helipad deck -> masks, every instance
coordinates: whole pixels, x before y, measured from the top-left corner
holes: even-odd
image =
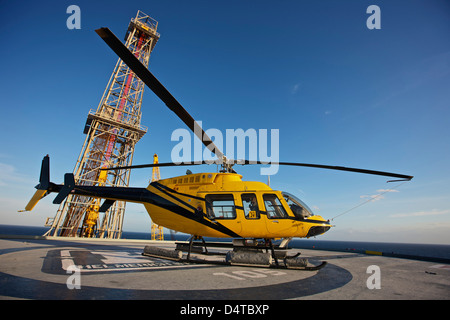
[[[5,299],[172,299],[207,300],[249,300],[316,299],[450,299],[450,265],[372,255],[300,249],[302,256],[329,262],[322,270],[309,271],[233,266],[207,265],[195,265],[142,256],[145,245],[155,245],[170,248],[176,245],[172,242],[164,242],[60,238],[54,239],[9,238],[0,240],[0,298]]]

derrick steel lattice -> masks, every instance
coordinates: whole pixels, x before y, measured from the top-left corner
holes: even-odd
[[[147,132],[147,128],[141,125],[141,108],[144,89],[144,84],[128,67],[123,61],[119,59],[110,78],[97,109],[89,111],[84,131],[86,137],[74,169],[75,182],[80,185],[97,186],[129,186],[130,169],[113,171],[99,170],[102,168],[131,165],[136,144],[143,136]],[[121,237],[125,208],[125,201],[105,201],[102,206],[99,199],[73,195],[69,195],[65,201],[61,204],[54,218],[48,218],[46,224],[52,228],[45,235],[58,236],[77,236],[84,237],[117,238]],[[147,67],[149,62],[150,55],[160,36],[156,31],[159,23],[139,10],[136,17],[131,19],[125,38],[127,48]]]

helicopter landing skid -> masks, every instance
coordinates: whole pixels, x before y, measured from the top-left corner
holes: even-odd
[[[241,245],[243,244],[216,242],[206,244],[203,238],[201,243],[190,240],[189,243],[183,242],[176,242],[177,246],[175,250],[166,249],[153,246],[146,246],[143,251],[142,255],[175,261],[184,263],[201,264],[210,264],[232,266],[242,266],[300,270],[315,271],[324,267],[328,262],[319,260],[318,264],[310,262],[305,258],[300,258],[300,253],[290,256],[286,255],[289,249],[283,248],[277,250],[267,241],[262,245],[259,243]],[[207,247],[211,247],[232,248],[232,251],[222,251],[216,252],[208,251]],[[187,251],[187,256],[182,253]]]

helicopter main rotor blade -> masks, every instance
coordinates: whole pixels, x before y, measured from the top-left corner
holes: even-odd
[[[222,160],[224,155],[211,140],[201,127],[163,85],[159,81],[132,53],[108,28],[101,28],[94,31],[106,42],[106,43],[150,89],[164,102],[169,109],[175,113],[202,142],[206,147],[218,157],[218,159]]]
[[[234,163],[236,164],[246,165],[253,164],[265,165],[263,164],[279,165],[296,166],[317,168],[335,170],[353,172],[359,173],[376,175],[385,176],[407,180],[412,180],[413,176],[406,175],[388,172],[356,168],[347,167],[315,164],[304,163],[286,162],[264,162],[258,161],[240,160],[238,160]]]
[[[175,113],[202,142],[207,148],[217,156],[220,161],[225,158],[223,154],[206,134],[204,131],[192,117],[171,94],[157,79],[126,47],[108,28],[100,28],[95,31],[108,45],[129,67],[167,106],[171,110]],[[273,164],[308,167],[336,170],[354,172],[392,177],[408,180],[412,180],[413,176],[399,174],[372,170],[334,166],[302,163],[282,162],[272,163]],[[109,170],[115,170],[129,168],[139,168],[159,166],[174,166],[181,165],[185,166],[203,164],[210,164],[211,162],[202,161],[202,163],[193,163],[173,164],[175,163],[141,165],[124,167],[109,168]],[[270,164],[259,161],[237,160],[225,161],[229,164],[265,164]]]
[[[317,168],[344,171],[375,175],[386,176],[405,180],[409,181],[414,177],[412,176],[388,172],[364,169],[339,166],[324,165],[316,164],[303,163],[289,162],[267,162],[244,160],[233,160],[229,159],[228,163],[235,165],[235,164],[242,165],[279,165],[296,166]],[[131,169],[146,168],[159,167],[182,166],[189,166],[207,164],[211,164],[215,163],[211,160],[207,161],[201,161],[189,163],[183,163],[177,164],[172,162],[168,163],[149,164],[137,165],[118,167],[106,168],[100,170],[110,170]]]
[[[117,167],[103,168],[99,170],[112,170],[133,169],[145,168],[162,167],[183,166],[190,166],[215,163],[211,161],[200,161],[202,162],[184,163],[179,163],[179,164],[171,162],[167,163],[146,164]]]

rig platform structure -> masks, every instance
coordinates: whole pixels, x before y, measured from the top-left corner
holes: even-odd
[[[129,186],[130,169],[112,171],[100,170],[102,168],[117,166],[131,166],[136,143],[147,133],[147,128],[141,125],[141,108],[144,89],[145,85],[129,68],[120,58],[116,64],[97,109],[89,111],[84,131],[86,138],[73,171],[76,184],[95,186]],[[125,208],[125,202],[119,201],[106,201],[101,205],[100,199],[71,195],[60,205],[54,218],[48,218],[45,225],[50,227],[49,231],[44,235],[49,236],[113,238],[117,239],[121,237]],[[139,10],[136,17],[131,19],[125,38],[127,48],[147,67],[149,62],[150,55],[160,36],[157,30],[158,22]]]

